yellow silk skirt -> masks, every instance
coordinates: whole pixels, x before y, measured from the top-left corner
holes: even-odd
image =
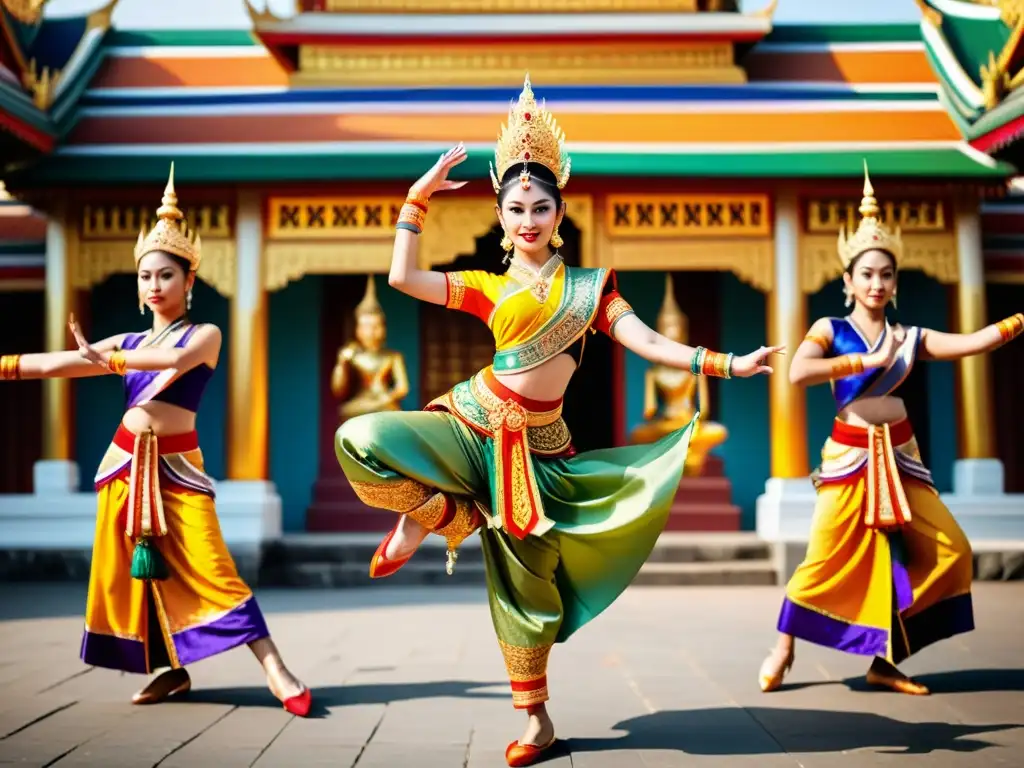
[[[81,658],[86,664],[145,674],[158,667],[181,667],[248,642],[270,636],[264,619],[252,591],[240,577],[223,539],[212,494],[183,486],[180,473],[171,477],[167,466],[175,467],[173,456],[170,465],[162,465],[159,491],[167,533],[150,539],[168,566],[169,579],[144,581],[131,578],[131,565],[135,543],[125,532],[130,485],[126,471],[104,478],[98,489],[98,515],[92,558]],[[202,457],[197,450],[187,453],[192,467],[202,472]],[[116,443],[110,453],[117,453]]]
[[[971,593],[973,561],[970,543],[928,479],[931,475],[921,467],[913,438],[894,447],[896,473],[889,478],[903,495],[908,521],[899,526],[877,527],[865,522],[877,518],[870,506],[868,473],[845,455],[846,476],[829,477],[827,471],[843,451],[835,431],[822,456],[826,477],[819,487],[806,557],[789,582],[778,625],[780,631],[811,642],[855,654],[882,656],[896,664],[931,643],[974,629]],[[893,424],[893,435],[901,431]]]

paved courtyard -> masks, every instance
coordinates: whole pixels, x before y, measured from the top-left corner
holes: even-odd
[[[342,591],[271,591],[258,593],[286,661],[315,689],[314,718],[294,719],[267,692],[258,666],[245,648],[192,667],[194,690],[185,700],[154,707],[132,707],[127,700],[142,678],[84,667],[77,659],[85,594],[82,585],[0,585],[0,764],[76,766],[329,766],[445,768],[502,766],[505,743],[520,734],[523,718],[511,708],[501,660],[480,588],[376,588]],[[756,686],[757,667],[772,642],[779,588],[633,588],[611,609],[551,656],[551,711],[563,743],[546,765],[550,768],[668,768],[672,766],[1021,766],[1024,758],[1024,582],[976,584],[977,631],[927,650],[904,667],[932,687],[936,694],[923,699],[867,690],[861,683],[866,661],[802,645],[787,688],[765,696]]]

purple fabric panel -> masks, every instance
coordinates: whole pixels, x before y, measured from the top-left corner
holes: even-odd
[[[862,655],[886,655],[888,634],[886,630],[847,623],[824,615],[795,604],[787,598],[783,603],[778,622],[779,631],[809,642],[850,653]]]
[[[895,592],[897,608],[900,614],[910,608],[913,602],[913,592],[909,575],[905,565],[894,558],[892,560],[892,567],[893,583]]]
[[[173,640],[179,661],[183,666],[231,649],[240,645],[264,638],[269,636],[269,631],[262,613],[254,597],[250,597],[246,602],[212,622],[173,634]]]
[[[122,349],[127,350],[134,350],[145,336],[145,334],[130,334],[126,336]]]
[[[137,402],[142,392],[157,376],[161,372],[157,371],[134,371],[128,370],[124,376],[124,384],[126,399],[126,404],[132,404]]]
[[[148,674],[145,646],[142,642],[120,638],[114,636],[84,631],[80,654],[82,661],[89,665],[113,669],[131,673]]]

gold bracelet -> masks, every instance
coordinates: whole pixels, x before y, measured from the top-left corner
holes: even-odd
[[[704,356],[701,362],[701,375],[712,376],[722,378],[731,378],[731,356],[721,353],[707,351]]]
[[[999,332],[1002,339],[1002,343],[1005,344],[1019,336],[1024,330],[1024,314],[1019,313],[999,321],[995,324]]]
[[[418,204],[411,202],[406,202],[401,209],[399,215],[397,225],[400,228],[414,228],[417,233],[423,232],[426,210]]]
[[[863,373],[864,367],[863,356],[858,354],[852,355],[844,355],[833,360],[831,375],[833,379],[839,379],[858,374]]]
[[[820,347],[823,352],[827,353],[831,345],[829,340],[824,336],[816,334],[812,334],[808,333],[803,340],[812,343]]]
[[[17,354],[13,355],[8,355],[0,356],[0,380],[20,380],[21,376],[20,365],[21,355]]]
[[[108,369],[113,373],[124,377],[127,367],[127,365],[123,351],[117,350],[111,354],[107,364]]]

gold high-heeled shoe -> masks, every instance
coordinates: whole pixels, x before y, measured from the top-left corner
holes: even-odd
[[[759,674],[759,685],[762,692],[771,692],[777,690],[781,685],[785,677],[791,669],[795,659],[795,654],[791,652],[786,659],[783,665],[775,671],[771,673],[766,672],[765,667],[776,659],[774,650],[763,662]]]
[[[896,692],[911,695],[930,695],[930,690],[924,685],[910,678],[887,675],[878,672],[873,669],[869,669],[866,675],[866,681],[869,685],[886,688]]]

